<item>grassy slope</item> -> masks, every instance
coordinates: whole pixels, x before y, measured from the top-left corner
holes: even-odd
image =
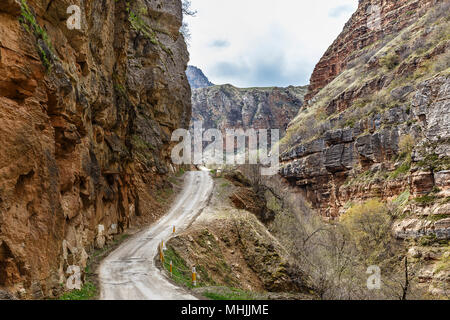
[[[293,148],[300,139],[304,143],[319,137],[324,132],[320,127],[325,123],[342,116],[341,120],[335,122],[334,128],[352,127],[356,121],[395,106],[402,102],[395,99],[390,94],[393,89],[408,85],[414,86],[423,81],[439,74],[446,75],[450,74],[450,52],[444,49],[444,53],[436,54],[436,50],[450,44],[450,18],[448,11],[438,6],[420,19],[396,35],[388,37],[362,49],[359,53],[354,55],[359,57],[349,62],[345,70],[315,96],[313,103],[307,108],[302,109],[292,122],[281,144],[282,151],[287,151]],[[351,106],[340,114],[327,114],[326,107],[334,99],[344,92],[355,91],[372,81],[383,78],[381,77],[393,78],[391,82],[380,91],[361,96],[353,102]],[[410,66],[417,62],[418,66],[407,72],[402,71],[406,66]]]

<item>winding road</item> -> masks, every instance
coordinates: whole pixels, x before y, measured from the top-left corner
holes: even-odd
[[[166,241],[171,238],[173,225],[177,231],[182,230],[189,226],[207,205],[213,188],[213,181],[208,171],[186,172],[183,192],[178,196],[168,214],[146,230],[140,232],[127,241],[108,256],[101,264],[99,268],[100,294],[100,299],[105,300],[192,300],[197,299],[184,289],[176,286],[169,281],[160,269],[156,267],[154,260],[158,253],[158,247],[162,240]]]

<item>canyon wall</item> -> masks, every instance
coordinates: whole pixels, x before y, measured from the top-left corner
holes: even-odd
[[[392,220],[392,233],[397,240],[408,240],[410,262],[419,268],[415,275],[431,294],[447,296],[450,283],[450,271],[448,245],[450,235],[450,1],[359,1],[359,7],[338,38],[321,59],[312,76],[306,104],[290,123],[285,137],[281,143],[281,176],[302,195],[325,220],[336,220],[360,203],[374,198],[384,205]],[[380,21],[370,21],[375,4],[381,9]],[[373,23],[379,23],[380,28],[372,31]]]
[[[214,85],[209,80],[205,75],[202,70],[194,66],[188,66],[186,72],[191,88],[194,89],[209,87]]]
[[[329,83],[344,70],[348,62],[356,58],[359,50],[385,38],[389,35],[397,33],[423,15],[429,7],[437,1],[433,0],[400,1],[394,0],[359,0],[358,9],[346,24],[342,32],[325,53],[316,66],[310,80],[310,90],[305,98],[308,101],[314,97],[317,92]]]
[[[202,121],[204,129],[215,128],[224,131],[227,129],[280,129],[280,136],[284,135],[285,131],[290,120],[296,115],[303,104],[303,98],[308,87],[295,87],[279,88],[275,87],[267,88],[237,88],[231,85],[221,85],[193,90],[192,97],[192,121]]]
[[[188,58],[186,45],[179,31],[182,23],[181,0],[152,1],[136,0],[132,1],[34,0],[3,0],[0,5],[0,194],[0,289],[6,289],[22,298],[39,298],[57,295],[60,284],[65,284],[71,265],[84,270],[89,251],[95,247],[100,248],[115,234],[120,233],[133,224],[155,221],[161,213],[160,205],[153,196],[157,189],[167,185],[166,176],[175,170],[170,163],[171,133],[175,128],[188,128],[191,113],[190,88],[185,74]],[[81,29],[69,29],[65,23],[69,16],[66,11],[71,4],[81,8]]]
[[[398,14],[383,18],[382,25],[394,25],[395,34],[387,35],[381,42],[374,38],[358,51],[354,52],[354,57],[338,75],[327,79],[328,84],[314,95],[314,99],[302,109],[289,126],[287,136],[282,143],[282,156],[283,166],[281,174],[304,191],[305,195],[324,216],[331,218],[339,216],[348,201],[357,198],[368,198],[376,196],[387,198],[397,195],[409,187],[412,193],[418,196],[429,193],[436,187],[441,189],[440,197],[447,198],[449,179],[448,175],[450,150],[449,143],[449,76],[448,1],[439,1],[408,26],[403,22],[406,18]],[[355,17],[367,15],[367,1],[360,1],[360,6],[349,22],[353,23]],[[417,1],[406,1],[403,6],[417,8],[412,13],[406,12],[403,16],[414,16],[423,7],[417,7]],[[347,27],[337,40],[347,39],[351,42],[353,30]],[[390,0],[382,6],[383,11],[393,7]],[[313,93],[318,87],[313,84],[309,92]],[[324,56],[329,55],[330,48]]]

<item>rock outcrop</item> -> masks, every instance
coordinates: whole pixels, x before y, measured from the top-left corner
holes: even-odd
[[[312,207],[326,220],[337,220],[357,204],[375,198],[384,202],[393,220],[392,233],[397,240],[407,240],[402,244],[415,244],[408,254],[412,265],[418,270],[420,284],[430,293],[440,296],[447,296],[450,280],[450,269],[448,263],[448,241],[450,237],[449,208],[450,192],[450,44],[448,37],[450,30],[448,1],[393,1],[361,0],[357,11],[346,25],[342,33],[321,59],[313,74],[305,105],[290,124],[281,146],[281,176],[308,200]]]
[[[310,80],[310,90],[304,100],[310,100],[319,91],[339,75],[346,67],[348,62],[356,58],[359,50],[387,37],[398,32],[418,19],[437,1],[433,0],[415,0],[411,1],[381,0],[359,0],[358,9],[347,23],[339,36],[328,49],[315,68]]]
[[[71,275],[66,273],[70,266],[77,266],[84,270],[90,249],[103,246],[106,241],[141,219],[151,221],[157,218],[159,205],[152,194],[166,183],[166,175],[175,169],[170,164],[170,136],[174,129],[188,127],[191,111],[189,85],[185,74],[188,58],[185,42],[179,31],[182,24],[181,1],[112,1],[66,1],[9,0],[0,4],[0,179],[0,288],[5,288],[23,298],[39,298],[57,295],[57,288]],[[81,10],[81,29],[68,29],[66,21],[71,16],[65,12],[72,5],[78,5]]]
[[[209,80],[204,74],[202,70],[194,66],[188,66],[186,72],[191,88],[194,89],[209,87],[213,86],[214,84],[209,81]]]
[[[227,129],[280,129],[280,135],[284,135],[287,126],[291,119],[296,115],[303,104],[303,97],[307,89],[306,87],[268,88],[247,88],[245,89],[237,88],[231,85],[223,85],[194,90],[192,96],[192,121],[202,121],[204,129],[215,128],[224,131]]]
[[[433,191],[435,187],[440,189],[440,194],[444,197],[450,195],[450,180],[448,175],[449,165],[450,113],[450,77],[438,77],[437,78],[423,82],[416,91],[411,105],[398,106],[373,115],[356,123],[353,128],[349,127],[327,130],[321,137],[304,144],[300,144],[282,155],[283,167],[281,174],[302,189],[306,197],[320,210],[322,215],[328,217],[338,217],[347,203],[357,199],[365,199],[379,197],[386,199],[392,198],[409,188],[413,194],[420,197]],[[401,142],[404,137],[411,137],[411,143],[416,143],[416,149],[411,158],[404,159],[397,157],[403,152]]]
[[[393,19],[390,14],[382,19],[392,34],[384,41],[378,41],[369,34],[371,40],[363,43],[366,47],[353,53],[353,57],[336,78],[315,94],[314,99],[304,107],[290,124],[287,135],[282,144],[283,153],[281,159],[283,163],[281,174],[293,184],[299,187],[307,198],[324,217],[337,218],[351,201],[379,197],[383,199],[392,199],[409,189],[412,198],[430,197],[439,202],[449,196],[450,145],[449,90],[450,85],[448,52],[449,42],[444,36],[449,29],[448,18],[448,2],[438,2],[433,6],[418,6],[417,1],[409,1],[399,8],[416,8],[407,16],[416,15],[420,8],[429,10],[421,14],[422,18],[409,25],[403,21],[407,18]],[[350,43],[340,47],[351,45],[354,29],[346,27],[337,42],[347,39]],[[366,11],[367,1],[360,1],[359,9],[350,21],[350,25]],[[382,7],[382,12],[399,12],[389,1]],[[310,93],[320,87],[313,85]],[[328,49],[324,59],[331,53]],[[422,47],[428,48],[425,53]]]

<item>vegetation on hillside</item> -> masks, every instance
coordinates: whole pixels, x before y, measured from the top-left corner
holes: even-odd
[[[280,146],[282,151],[288,151],[299,143],[305,143],[319,137],[328,130],[337,128],[352,127],[360,120],[401,104],[408,99],[411,93],[399,99],[391,94],[393,90],[408,85],[413,88],[421,82],[438,74],[446,75],[450,73],[450,52],[446,49],[450,43],[450,18],[448,14],[450,6],[449,2],[442,2],[414,23],[397,34],[388,36],[354,53],[353,58],[347,63],[347,67],[330,83],[318,93],[307,107],[303,108],[291,123],[286,135]],[[334,110],[330,105],[346,92],[360,92],[358,97],[354,95],[349,106],[344,110]],[[369,83],[380,82],[384,83],[382,88],[375,90],[359,90]]]

